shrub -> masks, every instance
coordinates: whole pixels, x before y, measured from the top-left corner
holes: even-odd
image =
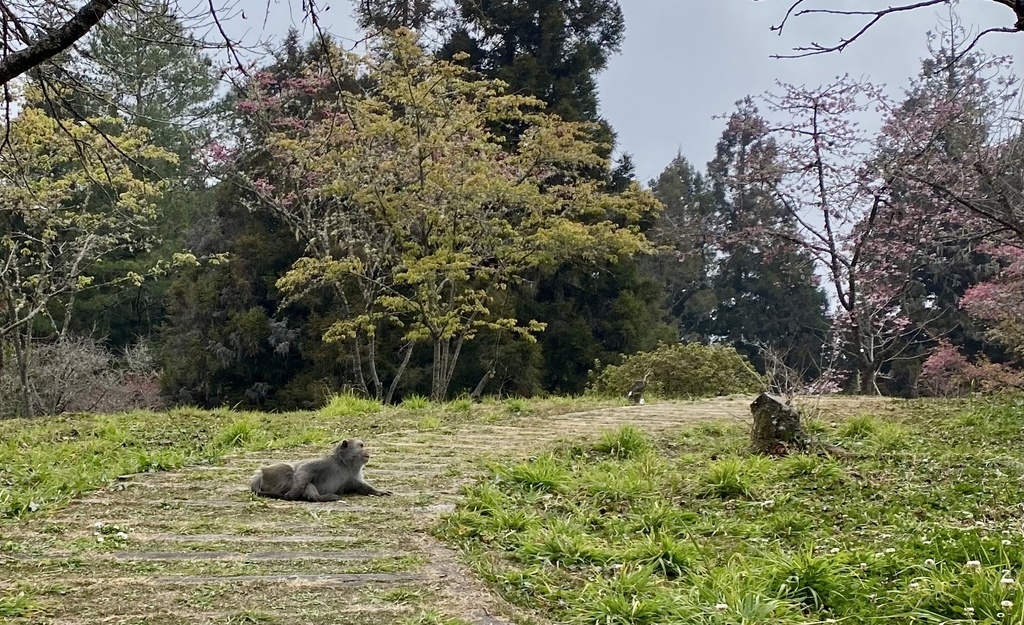
[[[667,398],[697,398],[755,391],[763,387],[762,381],[750,363],[731,346],[707,346],[695,343],[685,344],[662,344],[652,351],[637,353],[627,357],[621,365],[609,365],[596,375],[591,371],[592,381],[588,390],[596,394],[617,396],[625,394],[637,379],[648,378],[648,392]]]
[[[28,388],[34,415],[52,415],[76,412],[120,412],[138,409],[160,409],[164,407],[156,380],[155,364],[145,343],[128,348],[119,359],[97,340],[86,336],[66,336],[56,341],[34,344],[28,353],[27,372]],[[0,418],[24,416],[23,390],[16,366],[0,368]],[[4,353],[8,362],[14,362],[13,353]]]
[[[920,378],[921,390],[923,394],[943,397],[958,396],[974,392],[993,392],[1013,388],[1024,388],[1024,371],[1010,367],[1004,364],[994,363],[982,356],[976,363],[970,362],[964,354],[947,340],[941,339],[923,364]]]

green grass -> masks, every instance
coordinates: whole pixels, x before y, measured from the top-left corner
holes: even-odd
[[[438,405],[421,398],[409,398],[399,406],[387,406],[349,394],[333,396],[326,407],[314,413],[263,413],[182,408],[160,413],[138,412],[115,415],[78,414],[34,419],[0,420],[0,524],[12,523],[32,514],[56,511],[76,496],[113,483],[120,475],[176,469],[186,465],[216,462],[223,454],[304,446],[318,451],[343,438],[360,437],[372,445],[377,433],[407,429],[431,429],[463,423],[514,419],[501,402],[474,404],[465,399]],[[525,412],[538,415],[565,413],[579,409],[581,405],[600,405],[597,401],[580,397],[575,400],[522,400]]]
[[[4,618],[17,617],[25,617],[30,616],[37,611],[38,605],[34,598],[22,590],[16,594],[0,596],[0,617]]]
[[[409,410],[427,410],[431,405],[429,398],[417,395],[413,395],[404,399],[400,404],[402,408]]]
[[[319,414],[326,417],[340,417],[357,416],[377,413],[382,411],[384,407],[380,402],[358,396],[352,393],[333,395],[329,400],[326,406],[320,409]]]
[[[823,437],[851,452],[842,458],[795,455],[775,460],[745,455],[747,430],[731,425],[704,425],[653,439],[633,426],[602,434],[592,443],[563,444],[529,462],[496,467],[464,491],[462,503],[438,525],[437,534],[462,548],[473,568],[509,600],[557,622],[588,624],[665,624],[844,623],[1024,623],[1024,595],[1020,581],[1024,564],[1024,462],[1020,449],[1024,402],[1008,399],[972,402],[907,402],[899,411],[815,424]]]
[[[650,450],[652,445],[648,437],[636,427],[627,425],[618,429],[606,432],[594,448],[597,452],[619,458],[631,458],[639,456]]]

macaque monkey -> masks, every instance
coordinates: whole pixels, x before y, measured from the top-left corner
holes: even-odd
[[[252,477],[250,487],[256,495],[293,501],[300,500],[319,502],[340,500],[342,494],[357,494],[379,496],[393,495],[391,491],[378,490],[364,480],[363,468],[370,458],[370,453],[361,440],[353,439],[340,442],[329,455],[322,458],[292,463],[282,463],[261,467]]]

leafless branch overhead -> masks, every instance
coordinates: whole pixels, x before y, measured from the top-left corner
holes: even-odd
[[[30,43],[24,48],[7,56],[0,63],[0,84],[4,84],[26,72],[67,49],[89,32],[103,17],[107,12],[117,5],[120,0],[89,0],[71,18],[58,28],[47,33]]]
[[[875,9],[847,10],[815,6],[815,0],[790,0],[791,4],[783,18],[778,24],[772,26],[771,30],[781,34],[790,21],[795,18],[811,15],[828,15],[849,18],[858,18],[862,20],[860,27],[848,37],[840,38],[837,43],[829,44],[813,42],[805,46],[794,47],[792,53],[772,55],[776,58],[798,58],[834,52],[841,52],[888,16],[946,4],[951,0],[921,0],[900,4],[883,6]],[[981,37],[987,34],[1001,32],[1024,32],[1024,0],[985,0],[1003,5],[1012,10],[1014,14],[1014,25],[986,29],[979,34],[971,46],[973,48]],[[831,2],[829,0],[819,0],[819,4]],[[885,0],[878,0],[879,4]]]

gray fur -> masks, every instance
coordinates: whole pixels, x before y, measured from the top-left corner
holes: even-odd
[[[368,484],[363,475],[363,468],[370,456],[362,441],[357,439],[341,441],[327,457],[291,463],[283,463],[261,467],[253,476],[250,482],[250,488],[256,495],[287,500],[336,501],[344,494],[357,494],[379,496],[391,495],[392,491],[381,491]]]

